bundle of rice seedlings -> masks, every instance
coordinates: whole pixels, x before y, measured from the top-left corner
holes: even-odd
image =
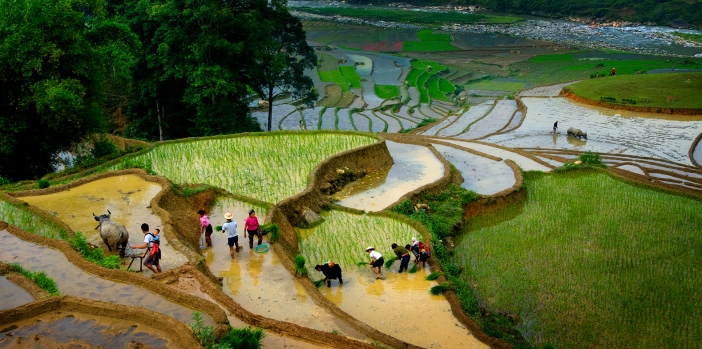
[[[415,264],[411,269],[410,267],[409,273],[416,273],[417,269],[417,264]]]
[[[356,265],[360,267],[361,266],[369,265],[369,263],[367,262],[357,262]]]
[[[442,284],[441,284],[431,287],[430,292],[433,295],[439,295],[452,288],[449,282],[447,282]]]
[[[429,281],[437,279],[441,274],[442,276],[442,272],[438,271],[434,271],[425,278],[425,280],[429,280]]]
[[[308,271],[305,267],[305,261],[306,263],[304,256],[300,255],[298,255],[294,258],[295,268],[295,274],[299,276],[304,277],[308,275]]]
[[[389,269],[397,259],[397,257],[393,257],[385,261],[384,265],[386,269]]]
[[[324,285],[325,278],[322,278],[322,279],[315,281],[313,281],[314,285],[318,288]]]

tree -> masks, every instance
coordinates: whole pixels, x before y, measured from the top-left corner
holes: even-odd
[[[121,9],[117,8],[116,12],[122,12],[129,22],[132,29],[140,37],[144,50],[135,73],[135,100],[130,109],[130,121],[143,129],[148,129],[147,136],[152,139],[156,133],[171,137],[199,136],[258,130],[257,126],[248,115],[246,72],[252,65],[255,47],[251,40],[256,29],[251,18],[261,0],[228,1],[210,0],[195,1],[185,0],[126,0]]]
[[[293,98],[301,100],[304,104],[311,106],[316,102],[318,95],[314,88],[311,78],[304,74],[304,70],[314,68],[317,63],[317,57],[313,49],[307,44],[305,33],[299,20],[288,12],[285,0],[273,0],[261,11],[264,15],[258,32],[260,37],[256,62],[257,68],[252,78],[257,92],[260,97],[268,101],[268,118],[267,129],[271,132],[273,102],[278,95],[285,94],[290,94]]]
[[[106,40],[103,24],[105,20],[98,2],[94,3],[82,0],[0,0],[0,84],[2,88],[0,99],[0,176],[15,180],[39,177],[51,171],[58,152],[66,150],[90,133],[101,129],[105,122],[104,106],[105,68],[109,60],[102,45],[112,43],[128,36],[118,25],[109,29],[114,40]]]

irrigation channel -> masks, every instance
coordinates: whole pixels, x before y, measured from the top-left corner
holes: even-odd
[[[365,246],[375,246],[387,259],[393,256],[390,246],[393,242],[403,245],[421,235],[415,228],[382,213],[405,196],[445,179],[449,163],[463,178],[462,186],[486,197],[498,196],[520,186],[521,170],[548,172],[578,157],[583,151],[597,151],[613,172],[670,189],[702,193],[702,148],[696,142],[702,130],[700,118],[614,111],[575,103],[558,95],[565,84],[523,90],[515,99],[486,98],[472,106],[459,107],[443,102],[423,103],[414,86],[401,93],[412,102],[399,109],[351,111],[347,108],[333,108],[296,111],[295,107],[284,104],[275,107],[274,125],[300,125],[283,118],[318,115],[317,125],[352,130],[366,124],[364,131],[399,131],[431,115],[438,120],[404,135],[381,133],[394,165],[374,170],[335,194],[336,207],[321,214],[324,221],[311,229],[296,229],[300,253],[305,257],[310,280],[322,278],[313,266],[332,260],[342,264],[345,284],[333,281],[331,287],[310,290],[285,267],[285,257],[272,249],[261,253],[252,251],[242,233],[248,210],[254,207],[261,222],[272,205],[220,195],[207,211],[213,226],[223,225],[225,212],[232,212],[238,225],[240,250],[230,257],[225,235],[218,231],[213,234],[213,247],[201,251],[206,269],[222,281],[221,293],[252,314],[286,324],[296,324],[316,333],[332,333],[363,346],[379,340],[358,321],[384,335],[421,347],[462,348],[487,348],[453,313],[444,296],[431,296],[428,291],[436,282],[423,279],[432,271],[429,267],[413,273],[398,274],[399,261],[383,271],[383,278],[377,281],[366,265]],[[163,190],[162,185],[128,174],[99,179],[50,194],[16,196],[87,236],[92,245],[104,247],[97,234],[92,214],[112,213],[112,219],[125,225],[130,233],[130,245],[143,242],[139,227],[144,221],[154,228],[163,227],[167,220],[154,213],[151,201]],[[4,229],[0,233],[0,261],[18,263],[30,271],[42,271],[55,280],[61,293],[85,299],[146,308],[189,324],[194,310],[132,284],[116,282],[91,274],[73,264],[62,252],[18,237]],[[63,343],[69,337],[90,346],[121,346],[101,334],[109,333],[154,347],[169,346],[168,337],[147,329],[130,327],[110,317],[101,318],[84,315],[56,316],[47,314],[14,323],[13,333],[40,333],[40,344]],[[0,308],[15,309],[34,303],[34,297],[7,279],[0,276]],[[173,247],[175,236],[163,235],[163,270],[179,272],[189,258]],[[368,66],[395,65],[381,54],[367,55],[359,51],[348,58],[365,64],[356,66],[363,78],[372,80],[376,71]],[[202,162],[197,167],[210,185],[227,189],[237,188],[226,171]],[[263,345],[271,348],[286,345],[305,347],[313,345],[268,329],[269,338]],[[358,146],[367,146],[375,140],[363,134],[361,141],[347,135],[350,145],[339,146],[336,153]],[[305,170],[291,169],[291,187],[304,188],[306,184]],[[190,284],[189,293],[222,306],[205,288]],[[383,75],[381,79],[405,79],[408,67],[401,62],[393,74]],[[286,196],[272,184],[261,199],[276,201]],[[563,130],[573,126],[588,132],[587,140],[567,136]],[[271,173],[297,164],[279,162],[261,170]],[[237,327],[249,324],[227,309],[229,322]],[[0,335],[0,347],[19,345],[3,331]],[[286,133],[288,143],[303,134],[313,139],[315,132]],[[168,179],[176,170],[166,168],[167,160],[157,170]],[[0,220],[13,218],[5,205]],[[558,119],[560,132],[551,134],[551,125]],[[204,313],[205,323],[214,324],[213,318]],[[169,287],[188,286],[181,280]],[[94,335],[80,337],[81,330]],[[206,144],[228,143],[224,139]],[[314,158],[303,165],[314,166]],[[333,305],[320,301],[319,295]],[[153,333],[148,340],[143,333]]]

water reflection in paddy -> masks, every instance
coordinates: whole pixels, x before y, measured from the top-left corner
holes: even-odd
[[[32,302],[34,299],[27,291],[8,280],[6,276],[0,276],[0,310],[9,309]]]
[[[443,176],[444,168],[440,160],[432,153],[430,149],[423,146],[385,141],[394,162],[383,183],[380,178],[372,178],[365,182],[367,188],[361,184],[352,186],[354,194],[336,202],[340,205],[368,211],[380,211],[399,200],[403,195],[424,185],[435,182]],[[383,175],[380,171],[377,175]]]
[[[61,252],[20,239],[3,229],[0,233],[0,260],[19,264],[26,269],[32,271],[43,271],[57,283],[58,288],[61,293],[78,297],[139,307],[144,307],[163,314],[171,316],[184,323],[190,323],[194,310],[171,302],[155,294],[135,286],[102,279],[85,272],[71,263]],[[214,323],[209,315],[203,314],[206,323],[212,325]]]
[[[8,326],[0,335],[0,348],[101,348],[168,348],[168,342],[163,334],[123,321],[98,316],[82,315],[63,315],[59,312],[46,314]]]

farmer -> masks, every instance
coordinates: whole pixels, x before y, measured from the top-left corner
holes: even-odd
[[[245,221],[245,230],[244,234],[246,239],[248,232],[249,244],[251,249],[253,249],[253,245],[254,235],[258,236],[258,242],[257,246],[262,244],[262,235],[259,224],[258,220],[253,209],[249,210],[249,217]]]
[[[384,262],[383,256],[379,252],[375,251],[374,247],[370,246],[365,251],[369,253],[370,259],[370,268],[376,275],[376,280],[381,278],[382,267]]]
[[[615,68],[613,67],[611,71],[610,76],[615,76],[616,74]]]
[[[212,243],[211,236],[213,232],[213,229],[206,215],[204,210],[199,210],[198,213],[199,218],[201,227],[201,233],[204,233],[207,245],[207,246],[211,247]]]
[[[239,251],[238,238],[238,234],[236,230],[237,228],[237,223],[232,220],[233,216],[231,212],[226,212],[224,216],[226,221],[222,227],[222,233],[227,232],[227,240],[230,252],[230,255],[233,260],[234,257],[234,251],[238,252]],[[234,245],[236,245],[236,249],[234,250]]]
[[[342,271],[339,265],[330,261],[324,264],[315,266],[315,270],[320,271],[325,275],[325,281],[328,287],[331,287],[331,279],[339,279],[339,283],[343,285]]]
[[[144,234],[144,244],[137,246],[130,246],[130,248],[135,249],[146,249],[144,254],[145,258],[143,264],[154,273],[158,273],[162,272],[159,261],[160,257],[160,250],[155,256],[151,256],[149,252],[153,247],[155,243],[154,239],[154,235],[149,232],[149,228],[148,224],[144,223],[141,226],[142,233]],[[153,268],[155,264],[156,268]]]
[[[414,236],[411,240],[410,250],[413,254],[415,257],[415,263],[418,263],[420,254],[419,251],[419,243],[420,243]]]
[[[556,120],[553,125],[553,134],[556,134],[557,133],[558,125],[558,120]]]
[[[397,257],[401,262],[399,270],[399,273],[401,273],[408,270],[408,266],[410,258],[410,254],[409,252],[405,247],[399,246],[395,243],[394,242],[391,246],[393,250]]]

